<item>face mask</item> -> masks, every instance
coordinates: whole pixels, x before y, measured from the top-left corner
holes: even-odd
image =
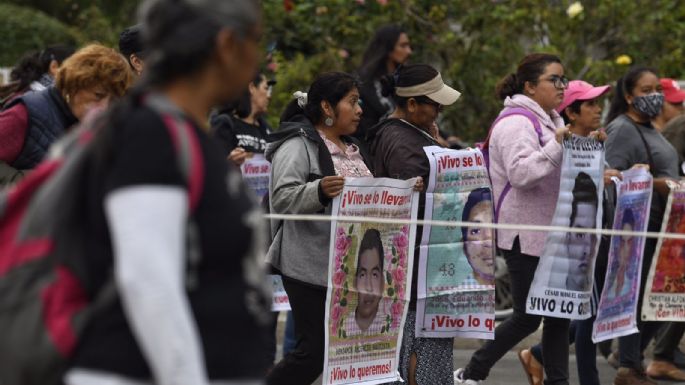
[[[635,97],[633,101],[633,106],[637,111],[651,119],[656,117],[661,111],[664,102],[664,98],[663,94],[659,93],[653,93],[648,95]]]

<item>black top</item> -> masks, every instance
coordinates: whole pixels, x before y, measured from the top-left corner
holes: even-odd
[[[227,156],[231,151],[237,147],[242,147],[248,152],[264,154],[266,146],[271,130],[267,123],[261,118],[258,119],[258,125],[249,124],[238,118],[226,112],[221,112],[210,117],[211,129],[213,135],[221,144]]]
[[[440,146],[437,142],[426,132],[399,119],[387,119],[371,129],[368,134],[370,149],[376,177],[385,177],[405,180],[419,176],[423,178],[425,186],[427,185],[430,172],[430,163],[423,149],[426,146]],[[416,306],[419,253],[422,235],[422,226],[417,226],[413,271],[415,272],[412,278],[410,308],[415,310]],[[419,197],[418,218],[423,219],[424,215],[426,193],[422,192]]]
[[[204,184],[198,205],[192,216],[197,225],[202,256],[198,268],[198,286],[188,293],[191,306],[199,332],[208,373],[211,379],[226,379],[246,377],[257,378],[267,367],[265,345],[266,332],[257,314],[268,312],[268,307],[254,307],[255,299],[267,300],[246,282],[244,266],[253,235],[253,229],[242,220],[253,205],[243,185],[235,191],[233,180],[241,180],[237,169],[229,166],[223,151],[219,145],[194,124],[204,160]],[[167,130],[159,116],[148,108],[136,107],[123,126],[113,127],[108,148],[114,149],[108,161],[94,165],[86,199],[89,249],[87,289],[92,298],[111,274],[113,259],[108,228],[103,207],[104,198],[110,192],[123,187],[141,185],[186,186],[179,168],[175,150]],[[75,355],[73,365],[80,368],[104,371],[138,379],[150,379],[151,373],[127,322],[121,303],[117,301],[97,313],[89,324]]]
[[[370,140],[366,140],[366,136],[369,130],[392,113],[395,107],[393,101],[389,98],[382,96],[381,91],[381,86],[379,81],[370,80],[364,82],[359,86],[360,98],[362,102],[362,116],[357,131],[354,136],[363,142],[370,143]]]

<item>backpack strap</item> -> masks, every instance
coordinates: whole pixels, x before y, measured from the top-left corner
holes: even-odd
[[[179,168],[186,182],[188,188],[190,212],[193,212],[196,208],[203,190],[204,180],[204,163],[201,149],[197,135],[194,128],[183,116],[183,113],[166,98],[163,95],[154,93],[144,96],[144,103],[161,115],[176,151]]]
[[[489,142],[494,128],[502,119],[516,115],[522,115],[528,118],[533,125],[538,138],[539,143],[541,147],[544,145],[542,138],[542,129],[538,119],[532,112],[524,108],[518,107],[505,109],[496,119],[491,126],[487,136],[480,148],[484,151],[489,151]],[[511,183],[508,180],[503,190],[498,199],[495,209],[495,222],[497,223],[501,207],[507,194],[508,194],[512,187]],[[489,157],[486,157],[486,166],[489,170]]]

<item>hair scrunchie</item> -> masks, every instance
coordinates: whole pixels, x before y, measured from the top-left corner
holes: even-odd
[[[307,97],[307,93],[300,91],[296,91],[293,95],[297,100],[297,101],[299,107],[304,109],[307,104],[308,99]]]

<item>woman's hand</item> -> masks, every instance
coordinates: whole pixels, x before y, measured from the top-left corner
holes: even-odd
[[[228,159],[238,166],[242,165],[245,161],[251,154],[243,149],[242,147],[237,147],[231,151],[228,157]]]
[[[556,141],[560,144],[562,144],[564,138],[570,135],[569,126],[564,126],[566,127],[559,128],[555,131],[555,135]]]
[[[604,174],[604,185],[606,186],[612,183],[612,178],[615,177],[619,179],[619,180],[623,180],[623,176],[622,176],[621,172],[615,169],[605,169]]]
[[[597,131],[592,131],[589,135],[589,137],[601,142],[604,142],[608,137],[606,133],[602,130],[595,130]]]
[[[333,198],[340,194],[344,186],[344,177],[340,176],[327,176],[322,178],[320,182],[321,189],[325,196],[329,198]]]
[[[634,165],[629,169],[638,169],[642,168],[648,171],[649,171],[650,167],[649,165],[645,164],[643,164],[639,163]]]
[[[419,176],[420,177],[416,177],[416,182],[414,186],[414,191],[421,192],[423,191],[424,187],[424,185],[423,178]]]

